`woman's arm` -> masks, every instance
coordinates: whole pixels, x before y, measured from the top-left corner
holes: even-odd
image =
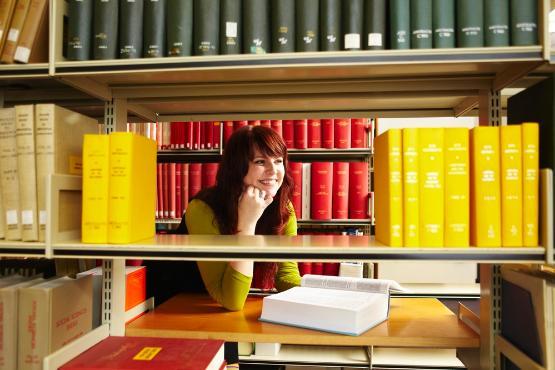
[[[283,291],[291,288],[295,286],[299,286],[301,281],[301,277],[299,273],[297,262],[282,262],[278,264],[278,270],[275,277],[274,283],[278,291]],[[290,216],[283,233],[285,235],[297,235],[297,221],[295,213],[291,204],[290,206]]]

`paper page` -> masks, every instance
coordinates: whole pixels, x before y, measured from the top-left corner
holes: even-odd
[[[407,290],[403,288],[396,282],[392,280],[380,279],[353,278],[349,277],[328,276],[315,275],[303,275],[301,282],[301,286],[319,288],[362,291],[378,293],[386,293],[390,291],[397,291],[406,292]]]

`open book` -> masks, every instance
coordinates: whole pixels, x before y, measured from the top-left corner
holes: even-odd
[[[405,291],[398,283],[390,280],[385,280],[312,275],[304,275],[300,287],[295,287],[283,292],[265,297],[263,301],[262,313],[260,319],[262,321],[320,330],[350,335],[359,335],[387,319],[389,311],[389,294],[391,290],[400,291]]]

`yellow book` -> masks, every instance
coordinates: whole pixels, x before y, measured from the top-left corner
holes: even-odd
[[[155,230],[156,182],[156,142],[143,136],[130,133],[118,132],[110,134],[109,204],[108,209],[108,242],[121,244],[133,242],[154,236]]]
[[[539,127],[538,123],[524,123],[521,125],[522,133],[522,139],[523,161],[522,167],[523,179],[523,246],[528,247],[534,247],[538,246],[538,220],[539,198],[538,194],[539,190]]]
[[[403,245],[403,230],[402,226],[403,218],[403,198],[402,175],[402,135],[400,129],[390,129],[375,138],[374,147],[374,158],[375,202],[374,206],[376,225],[376,240],[384,244],[391,246],[399,247]]]
[[[82,243],[108,243],[108,205],[109,183],[109,154],[110,142],[109,135],[85,134],[83,142],[82,213]]]
[[[445,189],[445,224],[444,245],[448,247],[465,247],[469,246],[469,164],[469,130],[466,128],[447,128],[444,133],[444,157]]]
[[[501,247],[501,211],[500,188],[500,178],[499,127],[477,127],[472,129],[470,137],[471,147],[471,203],[470,240],[472,245],[480,247]]]
[[[419,234],[419,167],[418,144],[418,135],[419,129],[415,128],[406,128],[402,130],[403,160],[403,234],[404,246],[409,247],[416,247],[420,245]]]
[[[523,242],[522,235],[522,206],[522,147],[521,126],[518,125],[500,126],[500,144],[501,166],[501,232],[502,246],[507,247],[521,247]]]
[[[444,128],[423,128],[419,130],[419,176],[420,218],[420,245],[426,247],[440,247],[444,245],[444,155],[443,151],[444,143]]]

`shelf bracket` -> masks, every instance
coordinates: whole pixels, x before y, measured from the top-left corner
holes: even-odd
[[[115,336],[121,336],[125,335],[125,320],[126,316],[125,311],[125,260],[114,260],[104,259],[103,263],[102,304],[102,324],[110,324],[110,335]]]
[[[479,268],[480,276],[481,299],[480,300],[480,366],[482,370],[490,370],[496,368],[495,359],[495,336],[501,332],[501,282],[502,282],[500,265],[488,264],[481,264]]]
[[[367,346],[365,347],[364,348],[368,363],[368,368],[371,369],[373,368],[373,346]]]
[[[479,126],[500,126],[502,122],[501,123],[502,112],[500,91],[490,90],[480,90],[479,101]]]

